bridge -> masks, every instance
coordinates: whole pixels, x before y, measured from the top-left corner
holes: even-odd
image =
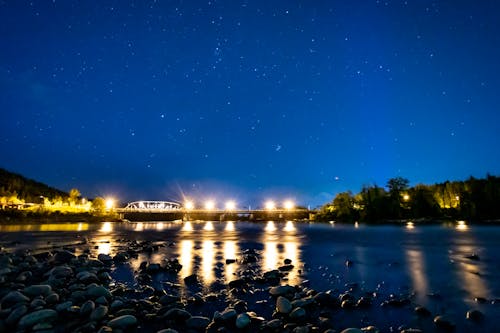
[[[128,203],[124,208],[116,208],[113,210],[120,215],[120,218],[132,221],[154,221],[185,220],[281,220],[310,219],[315,212],[308,209],[298,208],[278,208],[254,209],[239,209],[234,207],[224,209],[212,208],[197,209],[190,207],[183,207],[180,203],[165,201],[136,201]]]

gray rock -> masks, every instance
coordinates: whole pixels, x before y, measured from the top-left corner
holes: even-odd
[[[282,319],[274,319],[267,322],[265,326],[274,331],[281,329],[283,325],[283,322],[280,320]]]
[[[340,332],[343,333],[362,333],[364,332],[357,328],[347,328]]]
[[[288,294],[292,294],[292,296],[295,292],[295,288],[291,286],[287,285],[283,285],[283,286],[270,287],[269,293],[273,296],[283,296]]]
[[[242,313],[238,315],[236,319],[236,327],[240,329],[243,329],[247,327],[251,322],[251,320],[248,314],[246,313]]]
[[[435,317],[433,321],[436,326],[437,327],[444,330],[449,331],[450,331],[454,330],[455,326],[455,325],[449,317],[445,315],[439,315]]]
[[[59,302],[59,295],[57,293],[53,292],[47,296],[45,297],[45,301],[49,304],[54,304],[58,302]]]
[[[466,314],[466,319],[473,321],[477,321],[475,322],[481,321],[484,317],[483,313],[477,310],[468,310]]]
[[[69,263],[73,258],[76,258],[76,256],[72,253],[66,250],[61,250],[54,255],[53,259],[54,263],[59,264]]]
[[[231,308],[228,308],[224,310],[220,315],[221,320],[222,320],[227,323],[232,322],[234,321],[237,316],[237,313],[235,309]]]
[[[72,268],[66,265],[60,265],[62,266],[57,266],[50,270],[46,275],[49,275],[54,278],[64,278],[69,277],[73,275],[73,271]]]
[[[5,320],[6,324],[13,326],[20,320],[20,318],[26,314],[28,310],[27,306],[23,305],[21,305],[12,310],[8,316]]]
[[[298,307],[299,308],[295,308],[289,315],[289,316],[292,320],[297,321],[303,320],[306,316],[306,312],[304,308]]]
[[[26,303],[30,301],[30,299],[23,294],[18,291],[11,291],[6,295],[2,298],[0,302],[2,306],[2,308],[7,308],[13,305],[15,305],[21,303]]]
[[[23,329],[31,327],[39,323],[49,323],[57,319],[58,314],[55,310],[49,309],[40,310],[24,315],[20,320],[18,326]]]
[[[106,254],[102,253],[100,254],[99,254],[97,258],[98,258],[98,260],[106,264],[112,262],[113,260],[114,259],[110,256]]]
[[[41,308],[45,307],[46,303],[43,299],[39,298],[36,298],[30,303],[30,307],[33,309],[37,309],[35,308],[41,307]]]
[[[23,293],[28,296],[32,297],[39,296],[45,296],[49,295],[52,291],[52,287],[49,285],[32,285],[25,288],[24,287]]]
[[[156,332],[158,333],[178,333],[178,331],[170,328],[166,328],[168,329],[163,329],[159,331]]]
[[[138,321],[136,317],[132,315],[124,315],[113,319],[108,322],[108,326],[114,329],[115,328],[124,329],[130,327],[136,326]]]
[[[70,308],[73,304],[71,301],[66,301],[66,302],[56,305],[55,309],[56,309],[57,312],[61,312],[65,311]]]
[[[94,321],[99,321],[101,320],[107,315],[108,311],[108,307],[103,305],[99,305],[93,310],[90,316],[90,319]]]
[[[107,288],[93,284],[92,284],[87,288],[85,293],[87,297],[95,299],[100,297],[102,296],[108,298],[109,300],[112,296],[110,292]]]
[[[294,328],[292,332],[295,333],[309,333],[310,331],[309,327],[307,326],[298,326]]]
[[[209,325],[210,321],[210,319],[206,317],[200,316],[192,316],[186,320],[186,326],[189,328],[197,330],[204,330]]]
[[[115,300],[111,303],[110,307],[111,311],[116,311],[122,308],[123,308],[124,304],[121,300]]]
[[[290,301],[286,298],[282,296],[278,296],[276,303],[276,309],[279,313],[286,314],[290,313],[292,310],[292,305]]]
[[[377,327],[373,326],[366,326],[368,327],[364,327],[360,329],[365,333],[379,333],[379,329]]]
[[[407,328],[402,330],[401,329],[400,333],[423,333],[423,331],[419,329],[413,328]]]
[[[187,311],[183,309],[177,308],[173,308],[171,309],[170,309],[162,316],[164,319],[171,320],[179,322],[182,322],[186,320],[191,317],[191,314]]]
[[[90,315],[94,310],[95,308],[95,304],[93,301],[89,300],[82,304],[82,305],[80,309],[80,314],[85,317]]]
[[[95,282],[99,282],[99,280],[96,274],[93,273],[88,271],[82,271],[77,274],[76,277],[78,280],[86,284],[92,283]]]

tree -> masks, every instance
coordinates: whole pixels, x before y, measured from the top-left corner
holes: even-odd
[[[401,177],[397,177],[395,178],[391,178],[387,183],[387,187],[389,191],[390,202],[389,205],[389,218],[400,218],[403,216],[402,197],[403,192],[407,190],[409,186],[409,180]]]
[[[333,207],[336,218],[340,220],[349,221],[353,221],[356,217],[354,206],[354,198],[351,192],[349,190],[348,192],[344,192],[337,194],[333,201]]]
[[[78,189],[74,188],[70,190],[69,195],[69,202],[71,205],[75,205],[77,202],[81,194]]]
[[[97,197],[92,200],[92,203],[91,208],[92,206],[92,211],[97,214],[104,214],[106,210],[106,203],[104,198],[100,197]]]

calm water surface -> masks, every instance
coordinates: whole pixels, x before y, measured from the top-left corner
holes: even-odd
[[[299,284],[307,278],[314,289],[345,291],[347,284],[357,283],[359,292],[376,292],[379,296],[375,301],[374,309],[342,319],[345,323],[359,326],[360,322],[373,323],[388,331],[406,323],[433,331],[431,319],[425,322],[407,315],[403,317],[398,310],[380,310],[378,304],[390,295],[411,295],[413,303],[428,307],[434,314],[445,313],[451,316],[457,324],[457,332],[474,332],[479,331],[500,332],[495,320],[500,317],[500,305],[490,302],[500,297],[500,227],[455,225],[415,226],[376,226],[286,222],[247,223],[243,222],[166,222],[144,223],[104,223],[97,224],[75,223],[71,224],[17,225],[0,225],[0,245],[8,250],[27,248],[37,251],[44,251],[61,246],[73,248],[78,255],[88,247],[93,255],[104,253],[112,255],[126,247],[125,239],[146,240],[168,244],[150,255],[143,254],[129,262],[129,266],[117,268],[114,273],[116,278],[134,285],[134,273],[142,261],[157,262],[167,258],[178,258],[183,267],[180,273],[181,278],[194,273],[198,274],[208,292],[214,283],[233,280],[241,268],[238,263],[225,265],[225,259],[238,259],[243,250],[251,248],[260,252],[259,268],[263,271],[274,269],[283,264],[284,259],[291,259],[295,267],[288,275],[289,284]],[[484,322],[478,325],[465,321],[465,312],[470,309],[478,309],[486,315]],[[465,257],[473,253],[477,254],[481,260],[472,260]],[[476,302],[477,297],[488,299],[483,303]],[[344,263],[348,260],[354,263],[349,267]]]

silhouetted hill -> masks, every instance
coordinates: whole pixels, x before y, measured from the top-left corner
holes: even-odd
[[[16,195],[19,199],[23,199],[27,202],[37,202],[40,200],[40,196],[46,197],[50,199],[57,197],[68,198],[68,193],[52,187],[40,182],[30,179],[18,174],[0,168],[0,197]]]

